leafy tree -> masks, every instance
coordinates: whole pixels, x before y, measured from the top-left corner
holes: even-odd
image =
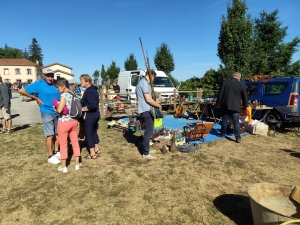
[[[161,46],[156,49],[156,53],[154,58],[154,62],[156,67],[159,71],[163,71],[167,74],[169,74],[174,70],[175,66],[173,56],[169,49],[167,44],[166,43],[162,43]]]
[[[228,4],[227,11],[227,18],[223,14],[219,37],[218,50],[218,55],[221,61],[224,66],[226,74],[222,74],[225,78],[229,78],[236,71],[241,72],[242,76],[247,77],[253,75],[250,71],[251,56],[253,44],[252,33],[253,24],[251,21],[250,14],[246,14],[247,6],[244,0],[232,0],[232,8]]]
[[[287,74],[295,77],[300,77],[300,60],[299,60],[295,62],[290,65],[289,65],[288,69]]]
[[[174,85],[175,87],[179,87],[178,86],[180,82],[169,73],[168,75],[167,73],[167,75],[171,81]]]
[[[268,15],[264,10],[260,14],[260,18],[254,20],[254,40],[253,63],[251,63],[254,74],[264,74],[277,75],[283,74],[289,71],[289,69],[293,55],[297,50],[300,40],[298,36],[288,43],[284,43],[284,39],[286,36],[288,27],[281,27],[283,23],[278,20],[278,10],[276,10]]]
[[[200,78],[194,76],[194,77],[191,78],[181,83],[180,90],[195,90],[196,88],[200,88],[201,84],[200,83]],[[187,93],[183,93],[179,95],[185,96],[186,94]]]
[[[98,81],[100,75],[100,71],[99,70],[95,70],[95,72],[93,74],[94,79],[94,83],[98,88],[98,83],[99,79]]]
[[[42,50],[39,44],[38,45],[38,41],[34,38],[33,37],[31,45],[29,45],[29,51],[30,57],[29,55],[29,60],[35,63],[38,61],[39,63],[39,65],[43,65],[43,57]]]
[[[1,47],[0,50],[0,58],[22,58],[23,53],[22,50],[18,49],[19,48],[14,48],[7,46],[7,44],[4,45],[6,46],[2,49]]]
[[[203,97],[206,97],[210,95],[215,95],[213,94],[217,93],[210,90],[219,90],[221,84],[223,79],[222,79],[223,77],[216,71],[212,69],[211,69],[207,71],[206,72],[203,77],[200,78],[200,86],[198,86],[204,90],[203,95]],[[210,91],[205,91],[205,90],[209,90]]]
[[[100,75],[102,79],[103,80],[104,80],[107,74],[107,71],[106,73],[105,68],[103,64],[102,63]]]
[[[135,58],[133,53],[131,53],[129,57],[129,58],[126,59],[124,63],[124,67],[126,71],[135,70],[137,70],[138,66],[138,64]]]
[[[115,79],[117,78],[120,71],[120,68],[116,66],[116,62],[114,61],[113,60],[111,64],[107,69],[107,74],[111,76],[110,77],[111,79]]]
[[[23,53],[23,58],[28,59],[29,59],[29,52],[28,54],[26,47]]]

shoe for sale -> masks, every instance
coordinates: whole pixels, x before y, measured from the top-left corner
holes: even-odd
[[[67,173],[68,171],[67,167],[62,168],[62,166],[59,166],[58,169],[59,172]]]
[[[48,163],[53,164],[59,164],[60,163],[60,159],[59,161],[55,156],[52,155],[49,159],[48,157]]]
[[[81,166],[81,163],[80,163],[76,165],[75,166],[75,170],[79,170]]]
[[[152,159],[150,160],[157,158],[151,155],[152,154],[144,155],[144,153],[142,157],[146,159]]]
[[[112,126],[116,125],[116,121],[114,120],[111,121],[107,123],[108,126]]]

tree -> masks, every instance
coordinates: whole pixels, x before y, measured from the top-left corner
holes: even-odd
[[[178,86],[180,82],[169,73],[168,75],[167,73],[167,75],[171,81],[174,85],[175,87],[179,87]]]
[[[298,36],[288,43],[284,43],[284,39],[286,36],[288,27],[282,27],[282,22],[278,21],[278,10],[276,10],[268,15],[264,10],[260,14],[260,18],[254,20],[254,40],[253,63],[251,63],[254,74],[263,74],[278,75],[286,73],[289,71],[289,67],[291,63],[292,57],[297,50],[300,40]]]
[[[135,58],[133,53],[132,52],[129,56],[129,58],[126,58],[125,62],[124,63],[124,67],[126,71],[135,70],[137,70],[138,66],[138,64]]]
[[[103,80],[104,80],[107,74],[107,71],[106,73],[105,68],[103,64],[102,63],[100,75],[102,79]]]
[[[25,49],[23,53],[23,58],[28,59],[29,59],[29,55],[26,48]]]
[[[207,71],[206,72],[202,78],[200,78],[200,88],[202,88],[204,90],[208,90],[210,91],[204,91],[203,93],[203,97],[206,97],[210,95],[215,95],[216,93],[210,90],[219,90],[221,84],[223,80],[219,73],[216,71],[212,69],[211,69]]]
[[[167,44],[166,43],[162,43],[161,46],[156,49],[156,53],[154,58],[154,62],[156,67],[159,71],[163,71],[167,74],[170,74],[175,68],[175,66],[173,56],[170,51]]]
[[[95,71],[93,74],[94,79],[94,83],[98,88],[99,81],[98,83],[99,80],[98,79],[100,75],[100,71],[96,70]]]
[[[6,43],[5,46],[2,50],[2,48],[0,48],[0,58],[22,58],[23,53],[21,49],[9,47]]]
[[[35,63],[38,61],[39,63],[39,65],[43,65],[43,57],[42,50],[40,46],[35,38],[32,39],[32,43],[33,44],[29,45],[29,51],[30,57],[29,55],[29,60]]]
[[[253,44],[252,33],[253,23],[251,22],[250,13],[246,17],[247,6],[244,0],[232,0],[232,9],[228,4],[227,11],[227,18],[223,14],[219,37],[218,50],[218,55],[220,59],[226,70],[226,74],[224,74],[224,78],[229,78],[236,71],[241,72],[242,76],[247,77],[252,75],[250,68],[251,56]]]
[[[115,79],[117,78],[120,71],[120,68],[116,66],[116,62],[114,61],[113,60],[111,64],[107,69],[107,74],[111,76],[110,77],[111,79]]]

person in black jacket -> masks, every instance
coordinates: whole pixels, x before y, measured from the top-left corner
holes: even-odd
[[[246,86],[241,81],[240,83],[241,75],[239,72],[234,72],[232,79],[224,81],[219,91],[216,106],[221,108],[222,114],[222,120],[220,137],[224,138],[228,124],[229,118],[232,118],[235,130],[236,143],[241,143],[240,129],[239,116],[241,108],[241,103],[243,107],[247,107],[248,103],[246,91]]]
[[[97,90],[97,87],[92,85],[92,81],[91,77],[87,74],[84,74],[80,76],[80,82],[82,87],[86,89],[82,97],[81,102],[83,114],[84,124],[84,131],[86,139],[87,142],[90,150],[90,154],[85,157],[87,159],[95,159],[97,158],[96,153],[100,153],[99,146],[99,138],[97,132],[98,126],[98,122],[100,118],[99,103],[99,94]]]

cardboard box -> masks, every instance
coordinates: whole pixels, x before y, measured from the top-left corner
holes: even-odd
[[[163,118],[158,118],[154,120],[154,128],[157,128],[162,126]]]

